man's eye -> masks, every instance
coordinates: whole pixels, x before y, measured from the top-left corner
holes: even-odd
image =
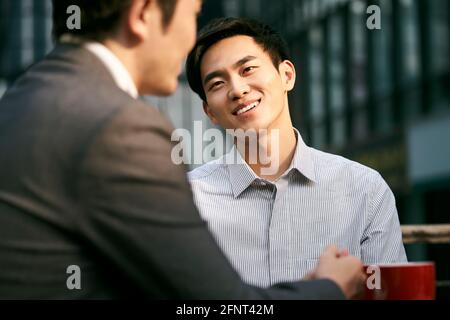
[[[254,66],[250,66],[245,68],[244,68],[243,72],[244,74],[252,71],[257,68]]]
[[[222,84],[224,82],[220,81],[218,81],[214,82],[210,87],[209,90],[215,89],[216,88]]]

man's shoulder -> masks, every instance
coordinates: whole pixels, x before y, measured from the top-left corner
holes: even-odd
[[[224,157],[223,156],[215,160],[210,161],[194,169],[188,173],[188,178],[191,183],[207,180],[205,179],[214,179],[223,174],[225,169],[224,160],[223,162]]]
[[[152,123],[158,123],[167,128],[168,123],[158,110],[142,100],[135,99],[118,87],[110,73],[101,61],[93,54],[81,46],[71,45],[59,45],[42,60],[33,66],[20,78],[16,82],[11,91],[16,91],[20,99],[12,99],[15,101],[19,100],[32,102],[40,106],[39,113],[44,114],[49,113],[57,115],[58,120],[77,123],[86,127],[92,126],[97,127],[98,123],[107,122],[116,116],[122,113],[130,114],[135,113],[150,119]]]
[[[319,150],[312,148],[310,148],[313,159],[317,169],[324,174],[328,175],[332,173],[335,173],[342,177],[342,176],[347,177],[351,179],[360,179],[364,177],[368,178],[372,180],[381,178],[380,174],[376,170],[358,162],[347,158],[343,156]]]
[[[0,123],[7,120],[16,125],[6,128],[8,134],[19,140],[29,132],[37,132],[33,136],[35,143],[47,149],[49,153],[53,151],[59,153],[61,148],[56,147],[64,145],[66,150],[78,150],[83,149],[109,126],[114,124],[123,130],[117,134],[140,132],[129,128],[154,128],[153,132],[158,134],[162,133],[169,143],[172,126],[157,109],[143,101],[135,99],[118,87],[108,72],[95,56],[85,50],[78,48],[64,48],[51,53],[41,61],[30,68],[9,88],[0,101]],[[22,121],[25,119],[33,119],[33,121]]]

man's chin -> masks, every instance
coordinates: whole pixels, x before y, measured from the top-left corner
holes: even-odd
[[[172,81],[167,81],[163,83],[159,83],[157,86],[152,86],[151,90],[146,90],[148,91],[147,95],[166,97],[171,95],[174,94],[177,89],[178,85],[178,79],[176,79]]]
[[[261,125],[257,123],[250,123],[250,122],[244,125],[240,125],[240,126],[235,128],[235,130],[252,131],[256,132],[260,132],[262,130],[266,129],[266,127]]]
[[[166,97],[167,96],[171,95],[175,93],[178,87],[178,80],[176,77],[175,80],[167,84],[166,88],[165,86],[165,91],[163,91],[163,93]]]

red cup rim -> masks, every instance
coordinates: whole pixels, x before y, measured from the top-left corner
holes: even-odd
[[[386,268],[393,267],[408,267],[427,266],[433,266],[436,264],[432,261],[424,261],[422,262],[417,262],[397,263],[387,263],[375,264],[377,263],[371,264],[364,264],[364,267],[374,266]]]

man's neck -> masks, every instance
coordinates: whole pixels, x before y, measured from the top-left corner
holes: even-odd
[[[269,181],[275,181],[289,168],[295,153],[297,142],[297,138],[292,124],[278,128],[269,129],[267,135],[258,135],[257,139],[258,151],[257,156],[252,158],[250,153],[251,147],[248,142],[245,145],[245,152],[238,147],[239,152],[244,155],[244,159],[251,169],[260,177]]]
[[[135,85],[138,91],[140,91],[140,83],[141,83],[139,75],[139,69],[136,64],[136,60],[134,56],[134,51],[128,49],[120,43],[114,40],[105,40],[101,43],[107,48],[120,60],[123,65],[127,70]]]

